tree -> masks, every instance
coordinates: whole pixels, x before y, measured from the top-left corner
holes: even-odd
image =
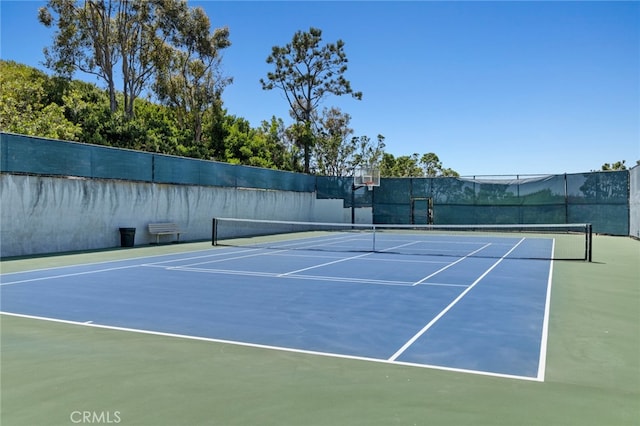
[[[384,158],[385,136],[378,134],[375,145],[368,136],[354,137],[353,142],[356,147],[356,152],[354,153],[353,164],[354,167],[375,168],[379,168]]]
[[[625,160],[624,160],[611,164],[607,163],[603,164],[601,170],[604,171],[626,170]]]
[[[84,5],[80,8],[75,0],[49,0],[47,6],[39,8],[38,20],[47,27],[57,26],[52,48],[44,48],[46,66],[54,71],[59,75],[70,79],[76,70],[95,75],[106,83],[109,94],[111,112],[114,113],[117,109],[116,92],[114,76],[114,69],[119,57],[117,31],[111,16],[114,12],[113,3],[102,0],[85,0]]]
[[[433,153],[427,153],[422,156],[420,160],[420,164],[422,165],[424,174],[427,177],[433,177],[437,175],[439,170],[442,168],[442,164],[437,155]]]
[[[460,176],[457,172],[449,168],[445,169],[436,154],[432,153],[427,153],[420,156],[416,152],[410,156],[402,156],[395,158],[393,155],[384,153],[381,169],[381,176],[388,177],[427,177],[450,176]]]
[[[262,121],[260,131],[265,137],[267,144],[270,148],[272,160],[278,169],[288,171],[301,172],[302,168],[300,164],[301,157],[300,152],[286,128],[282,119],[273,116],[270,121]]]
[[[219,28],[210,34],[210,22],[202,8],[189,9],[184,8],[176,11],[170,26],[163,29],[169,36],[172,45],[164,45],[166,60],[158,63],[159,68],[155,88],[160,100],[178,110],[182,126],[191,126],[193,133],[193,140],[196,145],[201,143],[203,131],[203,120],[206,112],[217,104],[221,104],[221,94],[225,87],[232,82],[231,78],[224,77],[221,72],[221,60],[220,51],[230,45],[228,28]]]
[[[298,127],[299,143],[303,148],[305,162],[304,171],[308,173],[310,169],[310,160],[314,139],[311,132],[313,124],[313,114],[323,99],[330,94],[338,96],[348,94],[359,101],[362,97],[362,93],[353,91],[349,81],[345,79],[344,75],[347,70],[347,59],[342,40],[321,46],[322,36],[322,30],[311,27],[308,32],[299,31],[294,34],[292,42],[282,47],[274,46],[271,54],[267,57],[266,62],[274,65],[275,71],[267,73],[267,79],[260,79],[263,90],[279,89],[283,91],[290,107],[290,111],[296,122],[304,125]]]
[[[212,78],[209,73],[217,57],[212,48],[219,49],[228,45],[228,30],[216,31],[210,40],[209,32],[210,22],[201,8],[190,9],[184,0],[85,0],[81,2],[74,0],[49,0],[46,7],[39,8],[39,21],[46,26],[57,28],[52,47],[45,49],[46,65],[60,75],[69,78],[78,70],[95,75],[106,83],[109,94],[111,114],[118,110],[114,71],[117,65],[121,65],[123,102],[125,118],[134,118],[134,102],[149,84],[158,69],[169,70],[175,75],[179,73],[185,82],[173,84],[174,89],[191,90],[194,86],[198,88],[192,96],[192,101],[203,96],[199,88],[210,83],[207,79]],[[202,128],[196,128],[196,136],[200,136]]]
[[[134,112],[134,102],[144,88],[154,70],[153,66],[158,44],[156,35],[157,25],[154,12],[155,8],[153,1],[121,0],[117,1],[89,0],[79,3],[75,0],[49,0],[46,6],[39,9],[39,21],[47,27],[56,26],[57,30],[52,47],[44,49],[47,67],[66,78],[71,78],[76,70],[95,75],[106,83],[109,94],[111,113],[115,113],[118,109],[114,74],[116,66],[120,61],[122,72],[125,116],[132,119]]]
[[[314,151],[315,165],[316,173],[329,176],[346,176],[351,174],[353,166],[352,161],[352,157],[356,149],[355,142],[349,137],[354,131],[349,127],[350,115],[342,112],[339,108],[334,107],[329,109],[324,108],[322,116],[319,121],[321,127],[320,134],[316,139],[316,145]]]
[[[134,103],[152,78],[157,64],[163,60],[163,51],[161,47],[163,39],[159,37],[160,20],[157,16],[157,9],[152,1],[120,0],[118,4],[118,8],[115,20],[115,25],[117,32],[117,41],[121,54],[121,67],[123,79],[124,109],[125,115],[131,119],[134,115]],[[164,4],[170,5],[171,1]]]
[[[435,153],[426,153],[421,157],[419,162],[423,169],[424,176],[428,177],[447,176],[460,176],[457,172],[451,169],[446,169],[443,167],[442,163],[438,157]]]
[[[385,153],[383,159],[381,170],[381,177],[423,177],[423,170],[418,164],[418,154],[416,153],[410,156],[407,155],[403,156],[395,157],[391,154]]]

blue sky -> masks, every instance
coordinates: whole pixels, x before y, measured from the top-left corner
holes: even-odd
[[[631,167],[640,159],[640,2],[445,2],[241,1],[189,1],[191,6],[203,6],[215,27],[229,26],[232,46],[224,52],[223,71],[235,81],[224,91],[223,100],[229,113],[248,119],[254,127],[274,115],[289,123],[288,106],[281,92],[263,91],[259,82],[271,68],[265,60],[274,45],[287,45],[296,31],[316,27],[322,29],[325,43],[343,39],[350,65],[346,75],[355,90],[364,92],[361,102],[345,96],[327,98],[322,106],[337,106],[352,116],[351,126],[356,134],[374,138],[379,134],[386,136],[386,151],[396,156],[436,152],[443,164],[465,176],[567,173],[599,170],[602,164],[624,160]],[[1,26],[0,57],[42,68],[42,49],[50,44],[52,32],[37,22],[37,10],[44,1],[0,1]]]

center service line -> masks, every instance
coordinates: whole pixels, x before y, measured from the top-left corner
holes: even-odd
[[[442,268],[412,284],[414,286],[424,283],[427,280],[460,262],[488,247],[492,244],[488,243],[482,247],[468,254],[454,262],[450,263]]]
[[[367,253],[340,259],[334,261],[328,262],[297,270],[284,273],[277,275],[279,277],[283,277],[295,274],[309,270],[317,268],[347,261],[364,257],[371,255],[376,252],[367,252]],[[415,244],[415,242],[399,245],[385,250],[393,250],[405,246],[412,244]]]
[[[325,266],[342,262],[359,258],[373,254],[371,253],[365,253],[356,256],[346,257],[348,258],[343,258],[333,261],[320,264],[305,268],[277,275],[278,277],[282,277],[290,275],[309,270]]]
[[[513,251],[526,239],[523,238],[504,255],[488,269],[468,287],[441,312],[426,325],[408,341],[395,353],[387,361],[394,361],[401,355],[419,338],[450,310],[474,287],[509,255]]]

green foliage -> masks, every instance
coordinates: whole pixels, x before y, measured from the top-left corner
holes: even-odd
[[[225,140],[225,161],[234,164],[241,164],[258,165],[267,167],[267,161],[259,156],[262,141],[260,137],[245,119],[228,116],[224,127],[227,132]]]
[[[111,113],[109,92],[89,83],[48,75],[33,68],[13,62],[0,61],[0,85],[2,100],[0,107],[0,130],[9,132],[139,150],[299,172],[304,172],[304,147],[316,145],[313,155],[315,172],[328,175],[350,175],[355,167],[381,165],[383,176],[403,176],[421,172],[417,156],[396,158],[384,152],[384,137],[379,134],[376,142],[365,136],[352,137],[353,131],[349,126],[350,116],[335,108],[326,111],[315,130],[308,124],[297,122],[287,128],[282,119],[274,117],[254,128],[243,118],[230,115],[224,110],[220,98],[201,113],[202,137],[200,142],[195,142],[193,126],[185,125],[185,111],[175,106],[161,105],[145,99],[136,99],[134,117],[129,117],[122,111]],[[430,158],[438,167],[438,173],[445,174],[447,169],[442,169],[434,153]],[[116,102],[122,103],[124,94],[117,93]]]
[[[296,140],[292,132],[292,128],[286,128],[282,119],[272,116],[271,121],[263,121],[260,128],[262,132],[266,137],[269,145],[275,147],[272,151],[274,156],[274,163],[280,165],[278,169],[297,172],[303,172],[302,162],[303,158],[303,153],[296,144]]]
[[[296,163],[288,151],[284,129],[282,121],[273,117],[271,123],[264,121],[261,127],[255,129],[251,127],[249,122],[244,119],[233,116],[226,116],[224,125],[225,135],[224,141],[225,151],[222,160],[234,164],[241,164],[267,168],[295,171],[299,171],[296,167]]]
[[[190,135],[186,134],[178,129],[173,112],[168,108],[153,103],[148,101],[139,99],[136,103],[135,116],[135,121],[139,122],[146,131],[140,149],[151,152],[170,154],[178,155],[178,146],[182,145],[188,141]]]
[[[603,164],[601,170],[604,171],[609,171],[626,170],[625,160],[621,161],[619,161],[615,163],[611,164],[607,163]]]
[[[375,143],[367,136],[362,136],[353,138],[353,142],[356,146],[356,150],[354,154],[354,167],[379,168],[384,157],[385,139],[384,135],[378,135]]]
[[[386,177],[423,177],[423,172],[418,164],[418,154],[414,154],[410,156],[400,156],[396,158],[392,154],[384,153],[383,160],[381,167],[381,176]]]
[[[66,110],[64,104],[54,102],[51,89],[54,85],[52,81],[43,73],[32,68],[9,61],[0,60],[0,130],[20,134],[70,140],[77,140],[81,130],[79,126],[66,118],[65,114]]]
[[[315,161],[314,168],[316,173],[321,175],[336,176],[348,176],[352,174],[353,164],[353,155],[356,149],[356,144],[354,140],[350,138],[354,131],[349,126],[351,116],[334,107],[330,109],[324,109],[322,116],[319,121],[321,127],[320,134],[316,137],[315,146],[313,154]]]
[[[460,175],[450,168],[445,169],[436,154],[432,153],[423,154],[420,158],[419,154],[415,153],[410,156],[407,155],[396,157],[388,153],[384,153],[381,166],[381,176],[386,177],[427,177],[448,176],[455,177]]]

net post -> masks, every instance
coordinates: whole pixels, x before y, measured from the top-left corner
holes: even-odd
[[[372,241],[372,251],[375,252],[376,252],[376,227],[374,223],[372,226],[372,234],[373,232]]]
[[[212,221],[212,246],[216,246],[217,244],[217,222],[216,218],[213,218]]]
[[[588,262],[592,262],[592,255],[593,241],[593,237],[592,224],[587,224],[587,260]]]
[[[356,187],[355,183],[352,184],[351,193],[351,223],[355,225],[355,192],[357,188]]]

